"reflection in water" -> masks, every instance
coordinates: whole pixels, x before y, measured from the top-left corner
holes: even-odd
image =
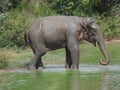
[[[102,84],[102,78],[100,73],[89,73],[85,74],[80,72],[81,71],[70,71],[69,73],[69,70],[66,74],[66,90],[101,90],[102,86],[101,88]]]
[[[66,74],[66,90],[80,90],[80,80],[79,82],[80,78],[80,72],[78,71],[68,71]]]
[[[103,83],[103,86],[102,90],[120,90],[120,72],[115,72],[117,71],[113,72],[110,72],[105,75]]]
[[[97,73],[93,72],[89,73],[84,72],[84,73],[79,71],[67,70],[69,71],[59,72],[40,72],[22,73],[16,73],[0,74],[0,90],[120,90],[120,72],[115,72],[105,71]]]
[[[108,72],[106,71],[105,71],[101,73],[102,80],[101,85],[101,90],[108,90],[107,87],[108,89],[107,85],[107,82],[105,80],[107,76]]]

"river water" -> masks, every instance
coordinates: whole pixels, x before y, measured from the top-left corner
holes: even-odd
[[[118,65],[110,65],[106,66],[94,65],[80,65],[80,69],[78,70],[66,70],[64,67],[64,65],[47,65],[45,69],[41,71],[40,70],[34,71],[29,71],[25,69],[17,69],[9,70],[5,72],[0,73],[0,90],[120,90],[120,66]]]

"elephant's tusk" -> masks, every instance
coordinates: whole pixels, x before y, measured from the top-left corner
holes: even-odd
[[[102,57],[100,60],[100,64],[105,66],[105,65],[109,64],[109,60],[107,60],[103,61]]]

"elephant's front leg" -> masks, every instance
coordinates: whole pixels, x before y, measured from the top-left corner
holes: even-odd
[[[71,54],[68,48],[66,47],[65,46],[66,54],[66,62],[65,67],[66,69],[70,69],[72,64],[71,55]]]
[[[72,67],[74,69],[78,69],[79,67],[79,48],[77,44],[75,43],[71,43],[68,45],[68,49],[70,52],[71,57]]]

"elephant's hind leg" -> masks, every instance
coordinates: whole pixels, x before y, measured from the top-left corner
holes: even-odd
[[[33,51],[34,55],[34,56],[31,60],[28,66],[28,68],[29,70],[34,69],[38,69],[40,67],[44,68],[41,57],[44,55],[45,55],[46,51],[45,45],[41,42],[37,42],[40,40],[37,41],[36,39],[32,39],[30,45]],[[33,44],[34,44],[34,45],[33,46]]]
[[[28,70],[32,70],[37,69],[40,67],[44,68],[41,58],[45,53],[46,52],[42,53],[44,52],[37,54],[35,54],[35,55],[31,60],[28,66]]]
[[[41,57],[42,59],[43,54],[44,56],[46,52],[44,52],[40,54],[39,58],[36,63],[36,69],[39,69],[40,67],[43,68],[44,68],[44,67]]]
[[[33,57],[29,63],[28,66],[28,70],[35,70],[36,68],[36,63],[38,59],[38,56],[34,55],[36,56],[33,56]]]

